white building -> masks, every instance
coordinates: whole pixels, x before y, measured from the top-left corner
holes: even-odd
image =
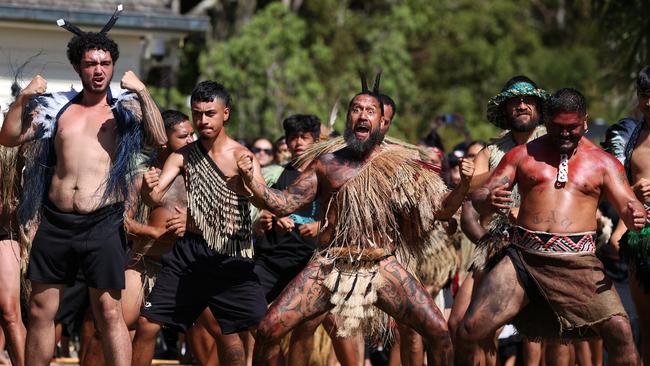
[[[71,22],[86,31],[98,31],[108,20],[119,2],[124,4],[124,11],[109,34],[118,43],[120,52],[111,86],[115,90],[119,89],[119,82],[125,71],[131,70],[144,79],[151,68],[156,67],[174,70],[178,67],[177,53],[185,36],[192,32],[205,33],[209,28],[208,17],[180,15],[178,0],[25,0],[0,0],[0,106],[4,108],[12,101],[11,88],[16,76],[18,85],[23,88],[38,73],[48,81],[48,91],[64,91],[72,87],[81,91],[81,84],[66,56],[66,47],[73,34],[57,26],[56,20],[62,18]],[[28,64],[16,75],[21,65],[29,60]]]

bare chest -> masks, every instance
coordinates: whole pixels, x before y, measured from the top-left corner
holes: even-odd
[[[66,149],[74,144],[75,151],[87,149],[95,149],[100,148],[111,154],[115,149],[117,132],[115,119],[109,107],[88,109],[75,105],[71,105],[61,116],[57,124],[56,145],[61,148]]]
[[[163,198],[162,203],[163,206],[173,212],[175,207],[183,208],[187,207],[187,193],[185,187],[185,183],[183,175],[178,175],[175,179],[166,193]]]
[[[596,165],[588,163],[577,157],[574,157],[569,160],[568,167],[568,181],[564,184],[558,181],[559,162],[552,164],[531,159],[523,163],[517,173],[517,182],[523,195],[525,192],[536,194],[563,194],[568,191],[575,194],[591,196],[599,194],[602,181],[602,175],[598,173],[599,167]]]
[[[641,132],[633,151],[630,162],[632,174],[634,181],[644,178],[650,178],[650,160],[648,159],[650,156],[650,130],[644,128]]]
[[[348,181],[357,175],[361,167],[360,165],[352,164],[345,162],[334,161],[329,164],[323,166],[323,171],[322,173],[325,179],[326,184],[324,185],[327,190],[333,191],[337,191],[343,187]]]

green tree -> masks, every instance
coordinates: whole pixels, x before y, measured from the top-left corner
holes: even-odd
[[[317,71],[310,60],[310,49],[303,43],[306,32],[305,22],[280,3],[272,3],[257,13],[248,24],[244,25],[238,34],[223,42],[216,42],[207,53],[202,56],[200,62],[203,76],[223,83],[235,98],[229,127],[238,137],[249,138],[258,135],[276,136],[281,134],[280,123],[285,116],[294,113],[312,113],[323,116],[326,112],[323,88],[317,77]]]

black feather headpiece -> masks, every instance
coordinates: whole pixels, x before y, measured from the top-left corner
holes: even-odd
[[[381,70],[377,73],[372,90],[369,89],[368,86],[365,74],[360,70],[359,69],[359,73],[361,81],[361,92],[358,94],[372,94],[376,96],[380,96],[379,85],[380,87]]]
[[[106,35],[112,28],[114,26],[123,10],[123,5],[119,4],[111,17],[107,23],[103,27],[99,33]],[[69,31],[77,36],[83,36],[89,32],[85,32],[75,25],[63,19],[57,20],[57,25]]]
[[[383,105],[381,101],[380,84],[381,74],[381,70],[376,74],[374,82],[372,89],[369,89],[365,73],[359,69],[359,74],[361,82],[361,91],[357,95],[367,94],[372,96],[376,98],[379,102],[382,114],[383,116]]]

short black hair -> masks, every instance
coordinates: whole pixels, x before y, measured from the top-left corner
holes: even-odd
[[[650,64],[649,66],[645,66],[639,73],[637,77],[636,82],[637,92],[650,92]]]
[[[274,142],[273,146],[274,152],[276,152],[278,151],[280,146],[282,145],[286,145],[286,138],[284,137],[280,137]]]
[[[186,121],[190,120],[187,115],[177,110],[166,110],[161,113],[166,131],[170,131],[176,125]]]
[[[508,80],[504,85],[502,89],[502,92],[507,90],[512,86],[515,84],[522,82],[528,83],[532,85],[535,89],[539,89],[536,83],[528,77],[524,75],[517,75]]]
[[[320,119],[316,115],[299,114],[288,116],[283,122],[283,126],[285,133],[285,138],[288,139],[298,133],[310,133],[314,139],[319,139],[320,135],[320,131],[321,123]]]
[[[439,149],[444,152],[445,150],[444,145],[440,136],[436,131],[437,130],[433,129],[421,140],[421,143],[429,147],[435,147]]]
[[[397,113],[397,109],[396,104],[393,99],[389,96],[385,94],[380,94],[379,97],[380,102],[384,105],[390,105],[393,111],[393,118]]]
[[[198,102],[211,102],[215,100],[215,99],[219,99],[227,108],[231,109],[231,97],[227,89],[221,84],[217,82],[208,80],[207,81],[203,81],[198,84],[197,85],[192,92],[191,97],[191,103]]]
[[[96,49],[106,51],[110,53],[114,65],[116,63],[119,57],[119,49],[117,44],[105,34],[101,33],[88,32],[83,35],[73,37],[69,42],[67,46],[67,55],[69,60],[72,65],[79,65],[82,57],[85,52],[89,50],[94,50]]]
[[[552,119],[555,116],[560,113],[576,113],[584,117],[587,113],[587,103],[585,97],[578,90],[571,88],[562,88],[557,91],[546,100],[545,107],[545,115],[548,120]]]

